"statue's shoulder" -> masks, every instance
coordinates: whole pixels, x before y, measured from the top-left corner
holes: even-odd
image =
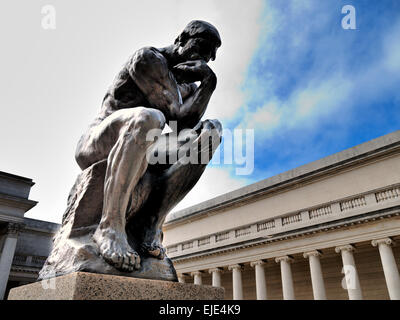
[[[152,47],[143,47],[135,52],[132,56],[131,61],[132,64],[140,64],[142,63],[155,65],[153,64],[166,64],[166,60],[165,58],[156,48]]]

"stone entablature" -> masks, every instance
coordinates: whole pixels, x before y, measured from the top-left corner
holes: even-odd
[[[298,235],[302,233],[304,234],[313,233],[343,226],[352,225],[359,223],[371,221],[381,218],[395,216],[399,216],[400,200],[400,184],[398,185],[393,185],[366,193],[354,195],[329,203],[323,203],[316,207],[300,209],[296,212],[289,213],[282,216],[233,229],[226,230],[181,243],[172,244],[167,247],[167,252],[169,256],[175,260],[185,257],[196,255],[200,255],[211,250],[218,250],[235,245],[247,245],[255,241],[258,242],[262,241],[267,242],[279,238],[284,239],[294,232]],[[336,222],[335,227],[331,224]]]

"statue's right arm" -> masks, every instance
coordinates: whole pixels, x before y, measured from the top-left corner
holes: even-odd
[[[180,102],[177,84],[169,70],[165,58],[158,52],[152,48],[144,48],[137,51],[134,55],[129,65],[129,73],[152,107],[158,109],[163,112],[167,119],[178,119],[179,117]]]
[[[152,48],[144,48],[136,52],[132,59],[129,69],[130,74],[137,85],[144,94],[152,107],[158,109],[163,112],[167,119],[172,120],[178,120],[184,127],[192,127],[196,125],[201,118],[205,111],[210,98],[216,86],[216,78],[213,72],[206,66],[202,65],[202,71],[207,68],[207,74],[200,76],[201,85],[195,89],[194,93],[183,102],[179,95],[178,86],[172,72],[169,70],[166,59],[156,50]]]

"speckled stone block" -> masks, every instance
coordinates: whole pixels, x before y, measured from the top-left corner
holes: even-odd
[[[26,285],[11,289],[8,298],[10,300],[222,300],[224,297],[224,289],[210,286],[157,280],[138,279],[136,278],[81,272],[76,272],[70,274]]]

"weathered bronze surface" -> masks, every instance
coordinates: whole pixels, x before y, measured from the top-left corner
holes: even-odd
[[[205,21],[191,21],[172,45],[164,48],[145,47],[135,52],[120,71],[104,98],[100,113],[81,138],[78,144],[75,157],[82,171],[71,190],[61,226],[53,241],[53,249],[39,275],[39,280],[78,271],[177,281],[176,272],[162,245],[162,225],[167,214],[195,185],[221,140],[222,126],[217,120],[201,120],[217,84],[216,76],[207,63],[215,59],[217,50],[221,43],[219,34],[215,27]],[[176,150],[177,158],[166,163],[150,163],[148,155],[170,154]],[[172,121],[176,121],[176,131],[158,136],[159,139],[147,139],[150,132],[161,130]],[[161,143],[174,134],[180,137],[176,143]],[[205,152],[210,156],[206,162],[200,155]],[[191,158],[199,161],[186,161],[188,152]]]

